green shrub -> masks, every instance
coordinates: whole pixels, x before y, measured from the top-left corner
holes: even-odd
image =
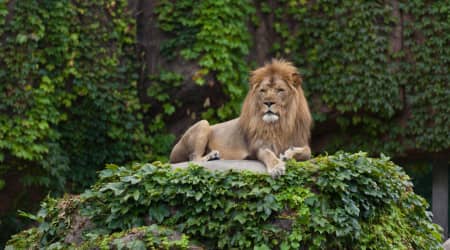
[[[108,245],[118,238],[122,239],[134,228],[139,227],[143,230],[156,225],[170,228],[185,235],[184,248],[191,239],[199,242],[208,249],[252,249],[300,249],[439,249],[441,240],[439,226],[433,224],[427,211],[428,205],[424,199],[414,193],[408,176],[386,157],[370,158],[364,153],[351,154],[339,152],[334,155],[318,157],[305,162],[289,161],[286,175],[277,179],[248,172],[211,172],[194,165],[186,169],[172,170],[168,164],[137,164],[130,168],[110,165],[99,174],[99,181],[82,195],[58,200],[50,198],[43,202],[41,211],[35,216],[27,215],[41,222],[38,227],[14,236],[8,243],[9,247],[33,246],[46,247],[68,247],[75,242],[87,246],[97,239]],[[67,240],[68,235],[79,235],[78,242]],[[144,240],[142,244],[152,244]],[[159,229],[149,230],[155,233]]]

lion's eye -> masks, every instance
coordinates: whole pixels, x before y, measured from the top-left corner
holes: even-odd
[[[280,93],[286,91],[284,89],[280,88],[278,88],[277,91],[278,92]]]
[[[261,94],[262,93],[265,93],[266,91],[266,89],[260,89]]]

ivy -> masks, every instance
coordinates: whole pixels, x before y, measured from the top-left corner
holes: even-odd
[[[270,3],[246,1],[175,1],[161,0],[155,10],[159,28],[170,36],[161,47],[161,54],[168,60],[180,59],[198,63],[199,68],[191,79],[199,85],[219,85],[227,102],[217,109],[205,109],[202,115],[213,123],[236,117],[247,88],[249,66],[248,57],[256,47],[252,42],[249,26],[259,25],[260,19],[273,15],[273,28],[275,32],[272,55],[292,59],[304,76],[304,87],[317,125],[338,123],[339,129],[328,140],[325,150],[332,152],[340,148],[353,151],[384,152],[398,156],[415,149],[425,152],[440,152],[450,147],[448,69],[450,54],[449,41],[448,4],[444,0],[428,2],[420,0],[398,2],[401,20],[393,15],[394,6],[390,3],[359,1],[299,1],[283,0]],[[9,184],[4,177],[11,173],[21,173],[23,183],[42,187],[59,194],[65,190],[80,191],[94,182],[96,171],[107,163],[128,164],[133,161],[166,160],[175,137],[166,130],[166,123],[178,115],[186,100],[176,100],[167,94],[171,89],[180,88],[186,77],[161,68],[158,74],[147,76],[152,83],[149,89],[138,88],[140,66],[135,45],[136,24],[125,0],[87,2],[78,0],[42,1],[23,0],[19,1],[0,1],[0,190]],[[286,202],[298,212],[295,216],[297,225],[312,223],[326,232],[336,230],[344,238],[349,232],[334,226],[343,224],[352,230],[361,242],[379,242],[390,245],[397,243],[382,237],[387,234],[398,238],[397,230],[416,232],[406,223],[394,219],[406,215],[404,207],[388,209],[374,219],[375,224],[361,224],[358,229],[351,218],[322,228],[322,224],[334,216],[327,214],[321,215],[303,204],[314,198],[314,190],[302,187],[281,193],[272,188],[277,197],[268,198],[276,205],[266,209],[279,214],[280,210],[275,206]],[[257,241],[256,248],[263,249],[273,246],[288,247],[306,239],[310,243],[309,234],[316,236],[313,245],[322,246],[324,238],[320,235],[301,231],[302,226],[298,226],[293,235],[275,237],[279,242],[270,242],[265,240],[278,233],[269,228],[259,237],[248,235],[227,238],[234,245],[241,247]],[[402,48],[393,52],[389,46],[394,27],[402,25]],[[165,223],[167,215],[163,211],[170,203],[151,208],[155,221]],[[227,244],[197,230],[193,224],[191,234],[223,247]],[[226,217],[237,224],[251,220],[246,216]],[[143,189],[131,193],[138,200],[145,196]],[[355,207],[349,207],[338,213],[356,213]],[[150,102],[144,104],[140,97],[147,92]],[[417,197],[410,202],[425,206]],[[327,205],[327,197],[316,202]],[[378,232],[368,237],[361,232]],[[376,223],[389,225],[381,229]],[[120,230],[131,226],[117,225]],[[256,196],[265,200],[264,193]],[[314,221],[306,220],[313,215]]]
[[[68,246],[65,244],[58,242],[49,244],[48,249],[96,249],[107,250],[112,248],[119,249],[153,249],[157,250],[178,249],[195,249],[201,246],[190,242],[188,237],[185,235],[180,235],[176,232],[172,230],[154,225],[151,226],[135,228],[123,232],[113,233],[109,235],[94,235],[79,246]],[[36,229],[31,229],[14,236],[11,240],[11,245],[4,249],[9,250],[27,248],[39,248],[39,244],[35,244],[36,236],[39,234]]]
[[[431,222],[426,201],[414,193],[409,178],[402,169],[383,155],[379,158],[370,158],[364,153],[351,154],[339,152],[334,155],[320,156],[305,162],[289,161],[286,175],[277,179],[248,172],[234,172],[208,171],[201,167],[193,165],[186,169],[172,170],[169,165],[158,162],[151,164],[136,164],[131,168],[108,165],[106,169],[100,172],[98,182],[80,196],[68,197],[59,200],[49,199],[43,203],[41,211],[35,217],[40,223],[38,227],[14,236],[7,245],[14,246],[31,246],[46,247],[57,243],[62,247],[70,246],[64,237],[75,228],[82,237],[81,244],[92,245],[92,239],[101,239],[102,244],[114,244],[116,239],[134,230],[142,230],[148,227],[170,228],[186,235],[190,242],[200,242],[207,249],[296,249],[305,247],[315,249],[441,249],[440,227]],[[78,228],[76,221],[81,215],[82,221],[89,221],[90,226]]]
[[[187,60],[195,60],[201,68],[194,74],[193,80],[200,85],[217,81],[222,86],[223,92],[230,100],[217,110],[207,109],[202,116],[216,122],[238,116],[242,98],[245,93],[249,63],[244,63],[245,57],[256,47],[250,43],[248,26],[258,26],[262,18],[274,19],[272,27],[278,36],[270,38],[274,41],[272,54],[277,57],[289,58],[298,66],[305,79],[305,88],[317,124],[337,123],[338,129],[329,139],[325,150],[333,152],[342,148],[353,151],[364,149],[371,152],[384,152],[399,156],[416,149],[426,152],[437,152],[449,148],[448,121],[448,62],[449,55],[448,42],[448,9],[444,0],[427,3],[423,1],[399,1],[400,18],[394,15],[395,6],[391,3],[356,1],[331,2],[327,1],[292,1],[282,0],[270,4],[250,2],[230,3],[226,1],[203,1],[200,5],[187,1],[160,1],[155,11],[160,29],[172,36],[162,46],[161,53],[170,60],[179,56]],[[401,49],[395,51],[391,49],[394,27],[401,25]],[[257,16],[255,8],[262,12]]]
[[[273,49],[275,54],[293,59],[306,78],[305,89],[311,102],[319,102],[311,105],[317,123],[335,121],[341,128],[329,141],[327,148],[330,152],[342,147],[351,150],[365,149],[372,152],[383,151],[399,155],[410,149],[438,152],[449,147],[448,132],[448,60],[449,56],[448,39],[447,7],[445,1],[426,3],[419,1],[400,2],[400,10],[404,18],[403,46],[401,51],[390,51],[389,44],[392,28],[400,22],[392,14],[393,6],[387,3],[361,1],[334,3],[326,1],[279,1],[273,8],[266,3],[215,1],[203,1],[199,5],[190,1],[160,1],[156,9],[159,27],[176,38],[167,39],[160,52],[169,59],[180,56],[186,60],[196,61],[200,67],[192,79],[199,84],[220,84],[229,101],[218,109],[206,109],[202,117],[217,121],[237,116],[247,88],[248,64],[245,59],[252,48],[248,29],[249,21],[258,26],[258,21],[254,14],[257,7],[265,16],[273,10],[275,16],[273,28],[277,33]],[[149,76],[154,83],[148,91],[150,97],[160,104],[162,111],[141,104],[137,91],[137,68],[134,44],[135,25],[124,1],[87,3],[67,0],[58,3],[47,1],[39,4],[34,1],[22,1],[12,4],[2,1],[0,7],[1,66],[0,71],[0,171],[4,174],[13,169],[30,173],[23,181],[61,190],[69,178],[74,183],[92,179],[93,173],[106,162],[122,163],[140,159],[163,159],[175,138],[165,131],[165,123],[183,104],[183,100],[173,100],[164,93],[167,89],[180,86],[182,76],[161,69],[159,75]],[[154,119],[148,121],[140,114],[150,110]],[[320,112],[325,105],[332,113]],[[369,140],[376,137],[382,140]]]
[[[450,49],[447,45],[450,41],[450,24],[447,22],[450,9],[445,1],[435,1],[429,4],[426,4],[420,1],[409,1],[401,6],[401,10],[415,18],[405,22],[405,52],[404,57],[413,59],[400,65],[401,71],[401,76],[405,78],[405,82],[414,84],[405,84],[406,92],[411,94],[408,99],[411,109],[411,118],[406,128],[407,133],[406,136],[411,136],[416,139],[410,142],[416,147],[427,149],[430,151],[437,151],[450,148],[449,132],[448,129],[450,122],[448,115],[450,111],[449,88],[449,63]]]
[[[216,111],[210,109],[204,113],[204,118],[212,118],[216,117],[222,120],[234,117],[240,113],[240,105],[246,93],[249,68],[245,60],[249,52],[250,42],[247,25],[248,20],[254,9],[250,1],[203,1],[199,3],[185,0],[174,3],[170,1],[160,1],[157,10],[159,26],[162,30],[175,35],[177,37],[166,42],[162,49],[162,53],[167,55],[169,51],[178,51],[185,60],[195,60],[201,68],[194,75],[194,81],[200,85],[204,85],[208,75],[214,76],[213,80],[218,82],[229,99],[230,100]],[[174,57],[174,52],[170,52],[169,58]]]
[[[22,171],[25,176],[22,180],[27,184],[36,184],[50,188],[54,191],[62,191],[70,181],[73,190],[81,190],[92,182],[96,171],[108,162],[124,163],[136,160],[155,159],[156,155],[151,152],[152,142],[143,123],[142,113],[144,108],[140,103],[137,92],[138,68],[134,41],[135,24],[125,1],[98,1],[91,3],[67,0],[55,2],[18,1],[8,7],[3,0],[0,9],[1,20],[5,25],[0,26],[1,43],[0,54],[0,160],[0,175],[12,171]]]
[[[69,69],[64,67],[70,59],[70,53],[66,53],[72,45],[72,40],[62,34],[57,33],[64,28],[58,27],[58,22],[63,27],[71,22],[66,17],[74,14],[61,3],[54,5],[55,12],[46,12],[47,4],[40,6],[35,2],[20,1],[14,10],[14,18],[8,24],[1,26],[2,34],[8,33],[8,36],[2,38],[0,69],[0,78],[2,83],[0,87],[0,149],[1,155],[0,159],[1,169],[3,173],[13,166],[22,169],[38,161],[43,168],[52,159],[57,163],[50,174],[34,180],[42,185],[49,186],[52,175],[57,186],[61,187],[64,183],[62,176],[64,172],[68,170],[64,154],[60,155],[61,148],[56,142],[60,134],[51,128],[67,117],[58,108],[66,105],[59,101],[64,99],[71,100],[71,96],[61,91],[65,80],[70,75]],[[53,45],[58,44],[57,48],[51,47],[43,48],[43,44]],[[49,20],[54,20],[46,30],[45,23]],[[54,58],[51,63],[46,64],[48,57]]]
[[[147,95],[154,101],[146,107],[150,114],[155,114],[147,123],[148,131],[154,135],[150,139],[150,140],[153,155],[155,160],[168,160],[168,155],[175,140],[175,136],[166,131],[166,125],[165,121],[174,114],[176,110],[182,106],[182,102],[171,97],[169,94],[171,90],[181,87],[183,79],[182,75],[169,71],[161,70],[159,75],[151,75],[147,78],[152,82],[151,86],[147,88]],[[155,108],[157,107],[162,107],[159,109]]]
[[[274,29],[279,36],[273,48],[276,54],[293,59],[304,75],[306,92],[313,103],[312,108],[317,123],[336,122],[341,130],[331,138],[325,150],[334,151],[340,148],[355,151],[362,149],[373,152],[386,152],[401,156],[406,150],[417,149],[427,152],[436,152],[450,148],[448,132],[449,123],[448,60],[450,51],[447,45],[449,40],[448,10],[446,1],[435,1],[429,4],[422,1],[400,1],[401,20],[393,14],[394,6],[390,3],[358,1],[344,1],[337,3],[326,1],[307,2],[303,1],[280,1],[275,10],[275,20]],[[397,39],[402,39],[402,46],[398,52],[390,49],[393,29],[397,25],[402,25],[403,31]],[[263,11],[268,8],[264,3],[259,7]],[[324,108],[330,112],[323,113]]]

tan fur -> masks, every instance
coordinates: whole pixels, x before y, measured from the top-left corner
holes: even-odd
[[[269,173],[273,176],[284,174],[285,164],[282,160],[293,158],[300,160],[309,159],[311,154],[309,146],[310,131],[312,123],[310,112],[301,86],[302,80],[296,68],[289,62],[282,60],[272,60],[272,62],[252,72],[250,80],[250,89],[243,104],[242,111],[240,117],[233,120],[211,126],[204,120],[197,123],[187,130],[178,143],[174,146],[170,158],[170,162],[193,161],[206,161],[219,157],[226,160],[256,159],[262,161],[266,166]]]

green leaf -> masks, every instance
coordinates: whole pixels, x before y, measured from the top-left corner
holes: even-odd
[[[133,193],[133,197],[135,201],[138,201],[140,197],[140,191],[139,190],[135,190]]]
[[[163,105],[164,111],[167,115],[170,115],[174,113],[175,111],[175,107],[171,104],[167,103]]]
[[[264,244],[260,245],[258,245],[253,248],[255,250],[270,250],[272,249],[268,246]]]
[[[149,217],[159,223],[161,223],[164,219],[170,215],[170,212],[167,206],[163,204],[158,204],[160,205],[151,206],[149,209]]]
[[[138,183],[141,182],[142,178],[142,177],[134,175],[129,175],[131,176],[127,176],[121,177],[121,181],[124,182],[128,182],[132,184],[133,185]]]
[[[108,183],[98,191],[103,192],[110,190],[113,191],[115,196],[117,196],[123,193],[125,190],[124,184],[120,182],[116,182],[112,183]]]
[[[20,44],[21,44],[25,43],[28,39],[28,36],[24,34],[18,34],[16,37],[16,41]]]
[[[247,219],[244,213],[239,213],[235,215],[233,219],[237,221],[241,224],[246,224],[244,223],[248,220]]]

